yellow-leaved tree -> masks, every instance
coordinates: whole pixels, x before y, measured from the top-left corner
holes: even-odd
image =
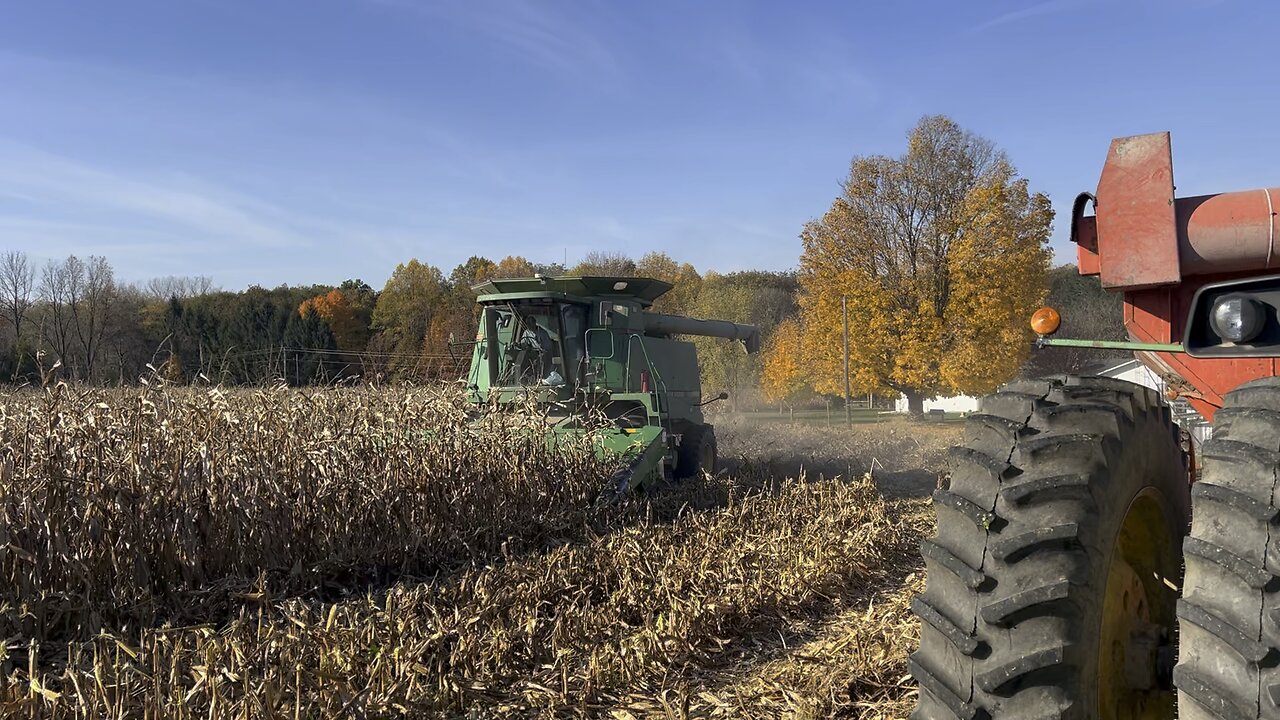
[[[780,323],[774,330],[765,348],[761,374],[761,388],[766,400],[793,405],[813,397],[813,393],[803,359],[802,335],[799,319],[792,317]]]
[[[653,305],[653,311],[674,314],[685,314],[690,312],[697,298],[702,282],[701,276],[691,263],[679,263],[664,252],[652,251],[644,255],[636,264],[636,275],[664,281],[673,285],[672,290],[659,298]]]
[[[855,158],[842,192],[822,218],[807,224],[802,234],[801,281],[805,364],[817,392],[836,394],[843,391],[842,338],[842,297],[848,304],[851,385],[860,392],[896,391],[907,398],[911,413],[922,413],[924,399],[946,394],[990,392],[1017,372],[1029,354],[1032,338],[1026,320],[1046,295],[1050,255],[1047,244],[1053,213],[1047,196],[1031,193],[1006,156],[988,140],[966,131],[944,115],[924,117],[909,134],[907,151],[899,157],[869,156]]]

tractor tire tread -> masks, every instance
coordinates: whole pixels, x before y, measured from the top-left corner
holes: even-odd
[[[986,713],[979,714],[980,710],[960,697],[959,692],[949,686],[938,675],[924,667],[914,655],[908,659],[908,668],[910,673],[918,682],[923,690],[933,697],[950,712],[952,716],[961,720],[977,720],[981,717],[986,717]]]
[[[1000,695],[1001,691],[1016,680],[1024,678],[1032,673],[1061,665],[1065,655],[1063,647],[1058,646],[1023,654],[1013,661],[976,676],[977,685],[985,692]]]
[[[1034,609],[1044,610],[1047,604],[1069,598],[1070,583],[1064,580],[1058,582],[1037,587],[1014,594],[1002,600],[987,604],[981,610],[982,619],[992,626],[1007,627],[1014,624],[1014,619],[1025,615]]]
[[[1052,526],[1037,528],[1018,535],[996,541],[991,545],[990,552],[995,559],[1007,563],[1015,563],[1037,552],[1071,549],[1077,544],[1080,527],[1075,523],[1067,523]]]
[[[681,480],[696,477],[700,473],[714,474],[716,470],[716,457],[718,450],[713,426],[709,424],[693,426],[686,430],[677,449],[677,460],[673,475],[676,479]],[[705,446],[709,442],[713,459],[711,468],[703,467],[702,453]]]
[[[925,539],[920,542],[921,555],[927,560],[931,559],[937,562],[939,566],[948,570],[961,579],[968,588],[978,590],[988,584],[988,578],[983,572],[969,566],[966,562],[938,543]]]
[[[1212,612],[1186,600],[1180,600],[1177,609],[1177,617],[1191,623],[1212,634],[1232,649],[1243,659],[1250,663],[1261,664],[1272,655],[1272,649],[1261,643],[1250,640],[1241,630]]]
[[[926,590],[910,607],[921,620],[921,644],[907,665],[922,690],[913,720],[985,719],[990,720],[1083,720],[1092,716],[1076,697],[1094,682],[1086,678],[1079,645],[1090,638],[1077,617],[1090,576],[1098,536],[1095,519],[1113,479],[1113,466],[1134,436],[1163,453],[1160,467],[1185,467],[1175,429],[1160,394],[1133,384],[1102,378],[1064,376],[1010,383],[982,400],[979,410],[966,419],[966,441],[948,452],[950,476],[934,496],[938,528],[932,537],[919,541],[927,572]]]
[[[983,645],[973,634],[961,628],[948,618],[939,610],[920,597],[912,599],[912,609],[914,613],[948,638],[962,654],[969,656],[976,654]]]
[[[1184,545],[1186,577],[1178,611],[1180,622],[1179,662],[1173,675],[1182,700],[1180,708],[1183,717],[1280,720],[1280,697],[1280,644],[1280,487],[1280,378],[1273,377],[1246,383],[1227,394],[1225,406],[1215,414],[1213,438],[1202,445],[1202,479],[1193,486],[1193,523]]]
[[[986,529],[996,524],[997,518],[995,514],[962,496],[944,489],[939,489],[933,493],[934,504],[947,507],[969,518],[976,526]]]
[[[1224,486],[1202,481],[1194,484],[1191,491],[1193,499],[1209,501],[1225,505],[1254,519],[1273,524],[1280,515],[1280,510],[1259,501],[1251,496]]]
[[[1257,566],[1224,548],[1194,537],[1188,537],[1184,542],[1184,554],[1209,562],[1236,576],[1250,588],[1260,590],[1268,585],[1274,577],[1263,568]]]
[[[1089,484],[1089,476],[1082,474],[1069,474],[1038,478],[1032,478],[1008,484],[1001,489],[1001,496],[1008,502],[1020,505],[1066,498],[1075,499],[1091,498],[1088,492]]]
[[[1174,682],[1180,693],[1191,698],[1200,707],[1210,712],[1212,717],[1218,720],[1257,720],[1257,714],[1252,709],[1243,707],[1230,697],[1226,691],[1209,680],[1180,665],[1174,668]],[[1180,702],[1180,709],[1184,714],[1188,708]]]

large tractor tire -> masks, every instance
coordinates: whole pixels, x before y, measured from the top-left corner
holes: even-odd
[[[1178,610],[1180,634],[1179,661],[1174,676],[1179,693],[1179,717],[1187,720],[1280,718],[1280,578],[1280,504],[1280,378],[1266,378],[1242,386],[1228,395],[1225,407],[1216,413],[1213,439],[1203,444],[1203,478],[1193,486],[1194,518],[1190,536],[1185,540],[1186,582]]]
[[[938,534],[920,544],[928,572],[926,591],[912,603],[921,621],[921,646],[908,663],[921,692],[912,720],[1100,720],[1173,718],[1176,698],[1170,686],[1177,592],[1181,574],[1180,546],[1190,518],[1187,466],[1177,429],[1157,392],[1113,379],[1064,377],[1009,384],[982,402],[981,410],[968,419],[965,445],[954,449],[950,484],[934,493]]]

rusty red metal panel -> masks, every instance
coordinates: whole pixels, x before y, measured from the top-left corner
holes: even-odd
[[[1170,135],[1166,132],[1113,139],[1098,186],[1096,209],[1096,224],[1101,283],[1105,288],[1139,288],[1178,283],[1181,279],[1178,236],[1175,215]]]
[[[1077,245],[1077,265],[1079,274],[1085,276],[1094,276],[1100,273],[1100,262],[1097,250],[1096,217],[1081,217],[1075,224],[1075,234],[1072,239]]]

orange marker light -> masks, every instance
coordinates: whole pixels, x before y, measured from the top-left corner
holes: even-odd
[[[1050,307],[1042,307],[1033,314],[1030,321],[1030,325],[1034,332],[1041,336],[1046,336],[1054,334],[1059,328],[1061,324],[1061,317],[1058,311]]]

